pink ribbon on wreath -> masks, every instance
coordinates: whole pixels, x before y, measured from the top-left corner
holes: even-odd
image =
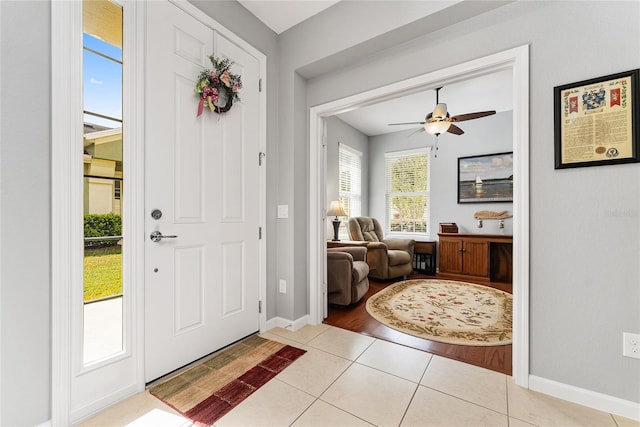
[[[213,105],[218,99],[218,92],[216,88],[204,87],[199,103],[198,108],[197,114],[198,118],[202,113],[204,108],[204,103],[206,99],[208,102],[208,106],[212,112],[214,107]]]
[[[197,113],[197,117],[198,117],[202,114],[204,105],[204,99],[206,98],[201,97],[200,101],[199,102]]]

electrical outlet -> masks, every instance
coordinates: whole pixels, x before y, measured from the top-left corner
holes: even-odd
[[[282,279],[280,279],[279,282],[279,292],[285,294],[286,294],[286,280]]]
[[[623,356],[640,359],[640,335],[624,332],[623,335]]]

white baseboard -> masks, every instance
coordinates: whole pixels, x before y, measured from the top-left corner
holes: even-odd
[[[286,319],[279,317],[275,317],[266,321],[265,328],[264,332],[276,327],[279,327],[293,331],[297,330],[308,324],[310,318],[308,314],[296,320],[292,320]]]
[[[265,326],[265,330],[261,332],[265,332],[276,327],[292,330],[293,324],[293,322],[289,320],[279,317],[275,317],[266,321]]]
[[[38,427],[52,427],[53,423],[52,425],[52,420],[49,420],[37,426]]]
[[[293,329],[294,331],[299,329],[310,323],[310,315],[306,315],[298,319],[293,322]]]
[[[540,377],[529,375],[529,388],[532,390],[588,407],[637,421],[640,421],[640,403],[629,401],[589,390],[580,388]]]
[[[85,406],[72,411],[70,415],[70,418],[74,424],[78,424],[98,414],[110,406],[115,404],[144,390],[144,388],[140,389],[137,384],[133,383],[114,392],[104,397]]]

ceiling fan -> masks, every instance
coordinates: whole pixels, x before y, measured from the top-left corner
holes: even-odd
[[[425,121],[419,122],[395,123],[388,124],[391,126],[398,125],[420,124],[424,126],[415,131],[420,132],[425,131],[430,134],[438,136],[442,133],[447,132],[457,135],[461,135],[465,132],[453,123],[470,120],[484,117],[495,114],[495,110],[476,112],[452,116],[448,113],[446,103],[439,103],[439,92],[442,87],[436,88],[436,105],[433,111],[425,117]]]

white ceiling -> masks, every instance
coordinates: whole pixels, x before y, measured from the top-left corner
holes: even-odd
[[[432,111],[436,104],[435,90],[432,89],[360,108],[336,116],[368,136],[372,136],[412,129],[417,129],[421,125],[389,126],[389,123],[419,122],[424,120],[426,115]],[[440,90],[439,101],[447,104],[447,109],[451,116],[478,111],[496,110],[498,112],[513,110],[511,83],[511,70],[505,70],[500,72],[446,85]],[[464,121],[458,125],[464,130]]]
[[[279,34],[314,15],[339,2],[341,0],[279,0],[275,1],[271,0],[237,0],[243,6],[275,32]]]

